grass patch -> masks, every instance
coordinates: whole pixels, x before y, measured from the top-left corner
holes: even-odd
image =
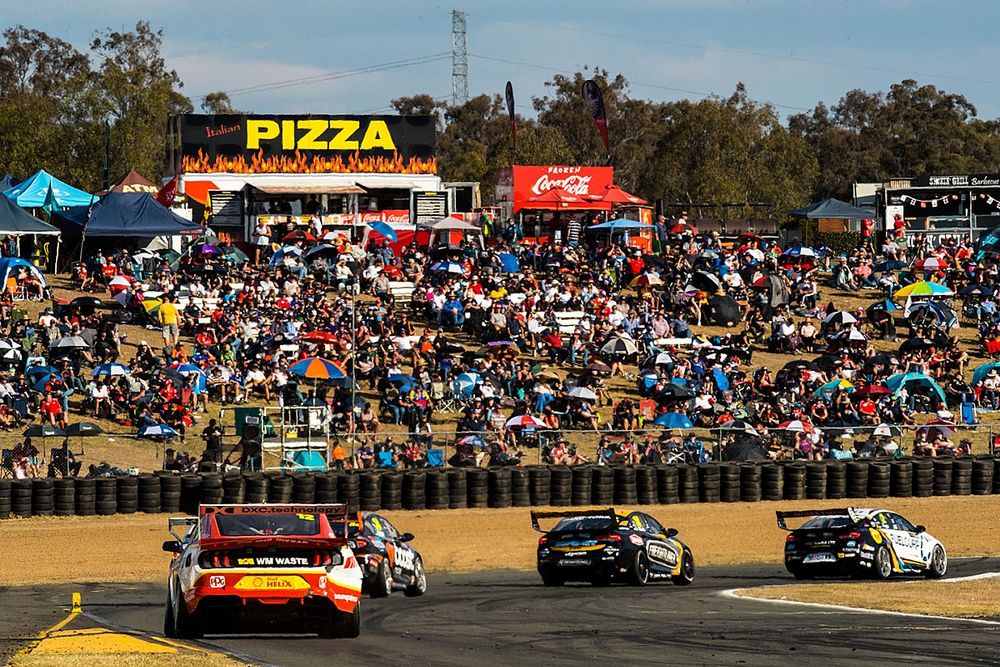
[[[751,597],[828,604],[879,610],[970,618],[1000,617],[1000,577],[965,581],[916,581],[837,583],[798,585],[749,589],[743,589],[740,593]]]

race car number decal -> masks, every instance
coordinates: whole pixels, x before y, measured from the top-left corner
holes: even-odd
[[[213,589],[224,589],[226,584],[226,580],[225,576],[214,575],[209,578],[209,587]]]
[[[676,565],[677,561],[677,552],[666,543],[658,542],[648,542],[646,549],[648,557],[652,560],[671,567]]]

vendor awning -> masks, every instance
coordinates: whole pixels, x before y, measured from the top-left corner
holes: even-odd
[[[356,185],[328,185],[318,184],[308,185],[299,183],[291,184],[269,184],[251,185],[249,187],[262,193],[270,195],[300,195],[319,194],[334,195],[363,194],[368,191]]]

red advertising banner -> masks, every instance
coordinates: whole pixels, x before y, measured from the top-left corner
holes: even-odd
[[[505,186],[509,186],[512,196],[514,213],[523,208],[543,208],[533,204],[529,199],[557,187],[584,199],[590,194],[603,194],[606,188],[613,183],[613,167],[571,166],[515,166],[510,167],[509,173],[501,173],[498,182],[498,191]],[[560,205],[559,210],[611,210],[610,204],[585,201],[577,204]]]

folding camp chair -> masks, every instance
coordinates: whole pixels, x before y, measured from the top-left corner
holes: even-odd
[[[455,399],[444,382],[432,382],[430,386],[429,396],[434,402],[436,411],[440,413],[449,413],[457,411],[455,405]]]
[[[437,449],[427,449],[427,467],[442,467],[444,461],[443,454],[443,450]]]
[[[0,453],[3,456],[0,459],[0,478],[14,478],[15,476],[13,468],[13,449],[3,449]]]
[[[393,454],[389,451],[378,452],[378,460],[380,468],[396,469],[397,465],[393,460]]]

